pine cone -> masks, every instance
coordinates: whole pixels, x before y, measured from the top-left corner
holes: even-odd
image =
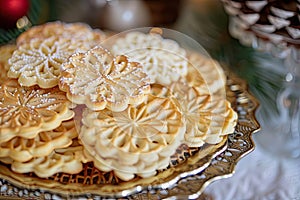
[[[253,33],[257,37],[262,40],[270,42],[277,45],[286,46],[286,47],[291,45],[299,50],[300,46],[300,11],[300,0],[247,0],[222,0],[225,10],[231,17],[230,21],[231,25],[231,32],[232,36],[237,37],[245,43],[249,42],[252,38],[241,34],[240,31],[243,31],[247,33]],[[252,46],[259,45],[252,42]]]

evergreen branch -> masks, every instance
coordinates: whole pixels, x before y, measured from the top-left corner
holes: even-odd
[[[43,8],[44,8],[43,4],[47,3],[49,1],[31,0],[30,2],[30,6],[29,10],[27,14],[27,17],[29,20],[30,21],[29,26],[24,27],[19,29],[16,27],[9,29],[0,29],[0,45],[7,44],[5,43],[13,42],[20,34],[28,29],[31,25],[35,25],[39,23],[41,21],[41,17],[44,11]]]
[[[261,112],[266,116],[278,114],[276,99],[278,92],[282,87],[285,72],[282,61],[273,57],[269,54],[260,52],[252,48],[241,45],[238,40],[231,37],[228,31],[228,16],[224,11],[221,3],[217,1],[204,1],[201,6],[207,6],[203,8],[195,6],[186,8],[185,12],[182,14],[181,19],[176,25],[176,29],[190,36],[200,43],[208,52],[213,58],[220,62],[223,66],[236,74],[248,82],[250,91],[254,94],[261,104]]]

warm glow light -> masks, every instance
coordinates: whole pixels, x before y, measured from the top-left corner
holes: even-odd
[[[21,17],[23,18],[18,19],[18,21],[16,23],[17,28],[20,29],[21,29],[27,26],[30,26],[31,24],[29,20],[26,16]]]

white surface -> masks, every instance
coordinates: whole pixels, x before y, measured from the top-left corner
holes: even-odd
[[[287,159],[281,158],[267,152],[256,142],[258,134],[265,134],[259,132],[254,135],[254,140],[257,145],[255,150],[242,159],[240,160],[232,177],[225,179],[219,180],[213,183],[206,188],[205,193],[212,196],[214,200],[281,200],[300,200],[300,158],[294,159]]]

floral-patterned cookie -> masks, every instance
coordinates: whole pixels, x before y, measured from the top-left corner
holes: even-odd
[[[190,147],[202,147],[205,143],[212,144],[216,144],[222,141],[224,135],[227,135],[233,132],[237,119],[237,115],[231,107],[229,102],[226,99],[219,97],[215,93],[209,94],[205,88],[201,86],[195,87],[191,86],[185,79],[181,78],[179,81],[175,82],[168,87],[157,84],[151,84],[151,94],[161,97],[175,99],[175,102],[179,109],[186,123],[186,131],[184,137],[183,143],[187,144]],[[205,91],[202,93],[199,91]],[[213,98],[214,96],[218,97]]]
[[[30,87],[21,87],[16,80],[9,80],[0,86],[0,142],[5,142],[17,136],[25,138],[35,138],[39,132],[51,130],[58,127],[61,123],[63,121],[70,119],[74,116],[74,112],[71,109],[72,105],[70,101],[68,101],[64,92],[60,91],[58,87],[47,89],[42,89],[36,86]]]
[[[8,77],[12,78],[16,78],[21,85],[25,86],[29,86],[38,85],[42,88],[52,88],[58,84],[58,78],[60,74],[60,68],[63,63],[67,62],[68,58],[74,53],[80,51],[86,51],[92,47],[89,43],[85,43],[85,40],[75,40],[71,38],[58,38],[54,36],[49,38],[38,38],[30,40],[30,41],[19,46],[14,52],[8,63],[9,63],[10,67],[8,73]]]
[[[158,97],[151,95],[147,95],[147,99],[142,103],[136,106],[129,105],[127,109],[121,112],[113,112],[107,109],[100,111],[91,111],[87,109],[83,115],[83,126],[81,129],[80,138],[87,153],[88,157],[92,158],[96,167],[104,171],[112,171],[123,180],[130,180],[136,175],[143,177],[148,177],[156,174],[156,170],[166,168],[169,164],[172,155],[181,144],[185,130],[185,125],[184,120],[176,105],[171,99]]]
[[[151,78],[152,83],[157,83],[165,85],[168,85],[173,82],[178,80],[181,76],[185,76],[187,72],[188,63],[186,55],[186,51],[182,48],[179,45],[176,41],[169,39],[165,39],[158,34],[152,33],[146,34],[139,32],[131,32],[127,34],[126,33],[125,37],[117,39],[115,43],[112,46],[112,52],[116,55],[127,55],[132,60],[138,62],[142,64],[145,71]]]
[[[101,110],[105,108],[108,108],[114,111],[121,111],[127,108],[128,104],[137,104],[143,101],[145,94],[149,93],[150,89],[150,81],[148,76],[143,70],[141,65],[136,62],[129,62],[126,56],[118,56],[114,58],[108,51],[100,47],[96,47],[85,53],[78,53],[71,56],[67,64],[63,65],[59,85],[60,89],[66,92],[70,101],[77,104],[86,104],[87,107],[93,110]]]

